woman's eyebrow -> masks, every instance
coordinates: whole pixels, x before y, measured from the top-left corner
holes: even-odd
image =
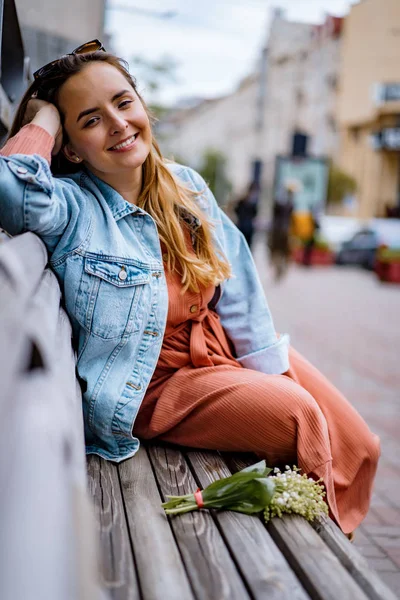
[[[77,123],[79,120],[85,116],[97,111],[101,109],[98,107],[93,107],[95,108],[90,108],[85,110],[80,113],[77,119]],[[125,89],[117,93],[112,97],[111,102],[113,102],[127,93],[130,91]]]

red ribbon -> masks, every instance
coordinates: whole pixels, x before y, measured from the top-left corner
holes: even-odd
[[[199,508],[203,508],[204,506],[203,498],[202,496],[202,492],[199,487],[194,494],[194,496],[195,500],[198,507]]]

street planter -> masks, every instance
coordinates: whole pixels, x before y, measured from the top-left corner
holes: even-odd
[[[377,256],[375,263],[374,269],[378,277],[381,281],[395,283],[400,283],[400,248],[388,248],[384,246],[378,249]]]
[[[334,253],[328,248],[323,248],[315,247],[312,249],[310,265],[313,266],[328,266],[334,264]],[[295,246],[292,250],[292,260],[298,264],[303,264],[304,248],[303,246]]]

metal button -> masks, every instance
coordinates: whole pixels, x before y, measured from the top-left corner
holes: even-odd
[[[123,281],[127,279],[127,275],[128,276],[126,271],[125,268],[122,268],[118,275],[119,279]]]
[[[192,305],[190,308],[190,312],[193,313],[194,313],[198,310],[198,306],[196,305]]]
[[[26,168],[22,167],[18,167],[17,169],[17,173],[21,174],[25,174],[29,171]]]

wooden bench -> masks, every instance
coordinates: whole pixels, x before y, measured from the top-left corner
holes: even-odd
[[[215,512],[201,511],[170,518],[165,517],[161,504],[166,495],[192,492],[255,461],[253,457],[177,448],[165,445],[143,445],[136,456],[118,465],[92,455],[85,461],[80,390],[75,378],[70,324],[60,304],[60,292],[55,276],[46,268],[47,256],[43,243],[34,235],[29,233],[10,239],[0,232],[0,600],[99,600],[107,598],[122,600],[248,599],[301,600],[308,598],[323,600],[394,600],[395,596],[369,567],[364,559],[328,518],[311,525],[299,517],[275,519],[266,527],[260,518],[227,511]],[[94,512],[87,500],[93,498]]]
[[[184,450],[165,445],[151,445],[141,448],[136,456],[118,465],[107,462],[96,456],[88,457],[89,488],[93,497],[101,541],[102,573],[103,582],[115,599],[174,600],[178,599],[227,600],[263,599],[274,600],[304,600],[309,598],[321,600],[395,600],[395,596],[370,568],[366,561],[329,518],[311,524],[296,515],[274,520],[266,527],[260,518],[228,511],[202,511],[166,518],[160,504],[165,496],[190,493],[255,461],[251,458],[206,451]]]

